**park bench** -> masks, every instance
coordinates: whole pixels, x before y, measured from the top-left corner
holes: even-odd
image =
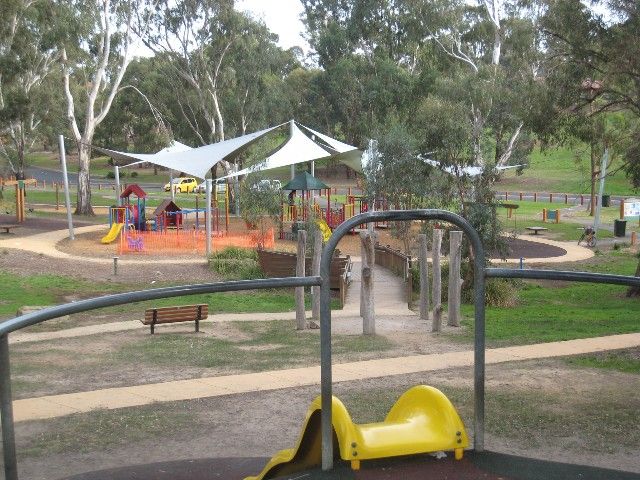
[[[533,235],[537,235],[539,231],[540,232],[547,231],[548,229],[548,228],[536,226],[532,226],[530,227],[526,227],[527,230],[531,231]]]
[[[11,229],[20,227],[20,225],[10,224],[3,224],[5,225],[0,225],[0,229],[4,230],[4,233],[9,234]]]
[[[190,305],[156,308],[152,308],[145,310],[145,319],[140,321],[145,325],[150,325],[150,334],[154,334],[155,325],[159,324],[191,321],[195,321],[195,331],[199,333],[199,321],[208,318],[208,304],[198,304],[196,305]]]

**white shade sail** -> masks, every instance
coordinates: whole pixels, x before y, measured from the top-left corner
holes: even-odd
[[[142,154],[116,151],[94,146],[93,148],[115,159],[127,161],[133,161],[137,163],[146,162],[165,167],[177,171],[183,172],[199,178],[204,179],[208,172],[219,162],[235,152],[242,149],[267,134],[283,125],[277,126],[232,139],[201,147],[188,150],[176,151],[161,151],[155,154]]]
[[[355,147],[339,141],[299,124],[293,121],[236,138],[193,149],[183,144],[177,142],[155,154],[142,154],[116,151],[94,146],[95,149],[117,160],[134,162],[125,166],[143,163],[151,163],[203,179],[217,163],[235,154],[271,132],[285,125],[290,125],[290,138],[261,163],[223,177],[228,178],[247,174],[254,171],[267,170],[316,160],[333,158],[358,172],[362,172],[361,156],[362,152]]]
[[[303,125],[293,122],[291,126],[291,135],[288,141],[275,152],[260,163],[223,177],[230,178],[248,174],[252,172],[269,170],[312,161],[333,158],[346,165],[358,172],[362,172],[361,156],[363,152],[354,147],[317,132]],[[303,129],[322,140],[326,147],[308,137],[302,130]]]

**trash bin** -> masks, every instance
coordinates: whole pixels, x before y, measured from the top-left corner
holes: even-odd
[[[602,195],[602,206],[605,207],[610,207],[611,205],[611,195],[607,195]]]
[[[618,219],[614,220],[614,233],[615,237],[625,237],[626,231],[626,220],[616,220]]]

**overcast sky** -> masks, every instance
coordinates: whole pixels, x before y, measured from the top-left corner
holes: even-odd
[[[309,48],[307,42],[302,38],[302,34],[304,27],[300,18],[303,8],[300,0],[236,0],[236,9],[250,12],[254,17],[263,19],[269,29],[273,32],[279,35],[279,45],[283,48],[289,48],[293,46],[300,46],[307,52]]]

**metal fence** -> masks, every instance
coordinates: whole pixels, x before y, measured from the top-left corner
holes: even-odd
[[[425,220],[440,220],[456,225],[466,234],[474,255],[475,311],[474,346],[474,448],[478,451],[484,451],[485,401],[485,278],[514,278],[545,279],[640,286],[640,278],[636,277],[579,272],[570,272],[539,270],[516,270],[486,267],[484,250],[478,234],[464,218],[450,212],[439,210],[414,210],[410,211],[380,211],[360,214],[346,221],[336,229],[323,250],[320,277],[295,277],[226,282],[171,287],[112,295],[80,301],[50,308],[11,319],[0,324],[0,410],[2,425],[5,476],[6,480],[18,480],[11,387],[8,335],[15,331],[66,315],[107,307],[163,298],[184,296],[207,293],[274,288],[321,286],[321,375],[322,469],[327,470],[333,469],[332,414],[332,370],[330,288],[331,259],[340,239],[358,225],[374,222]]]

